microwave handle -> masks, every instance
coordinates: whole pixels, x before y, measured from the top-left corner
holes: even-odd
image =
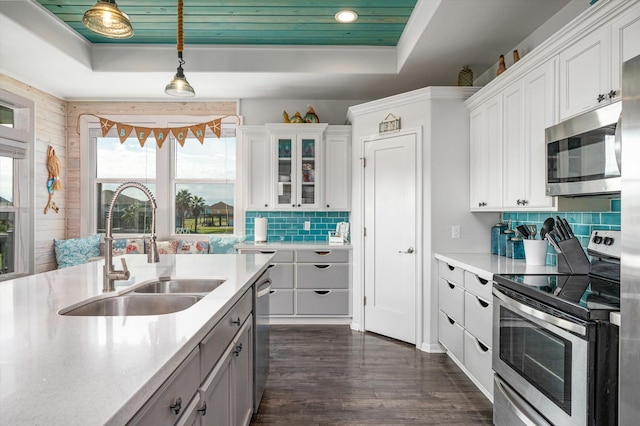
[[[615,153],[618,169],[621,173],[621,155],[622,133],[622,112],[618,119],[614,135],[614,147]]]

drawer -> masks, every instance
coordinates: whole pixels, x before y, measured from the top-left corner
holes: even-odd
[[[329,249],[320,249],[316,250],[296,250],[296,262],[303,263],[349,263],[349,250],[339,249],[341,250]]]
[[[297,315],[349,315],[349,290],[297,290]]]
[[[492,350],[472,336],[469,332],[464,331],[464,364],[467,369],[480,383],[489,394],[493,395],[493,383],[492,356]]]
[[[272,263],[294,263],[294,250],[285,250],[269,248],[266,247],[261,249],[244,249],[240,250],[240,254],[256,254],[260,253],[265,254],[274,254],[274,256],[271,260]]]
[[[349,289],[349,264],[313,264],[296,264],[296,280],[297,288],[314,289]]]
[[[291,263],[282,263],[280,264],[271,264],[268,269],[269,275],[272,281],[272,288],[288,288],[292,289],[294,286],[294,265]]]
[[[440,343],[455,357],[462,362],[463,358],[463,341],[464,330],[461,325],[449,317],[443,312],[439,310],[439,322],[438,326]]]
[[[294,290],[290,289],[272,289],[270,295],[270,315],[294,315]]]
[[[442,278],[439,278],[439,290],[438,297],[440,309],[459,323],[464,324],[464,296],[465,292],[463,288],[448,281]]]
[[[443,261],[439,261],[439,266],[438,273],[439,271],[439,276],[451,282],[460,286],[464,287],[464,270],[458,267],[452,266]]]
[[[468,271],[465,271],[464,278],[464,283],[466,291],[470,291],[476,295],[488,300],[492,300],[492,292],[493,282],[492,280],[488,280]]]
[[[486,345],[490,347],[492,346],[492,333],[493,329],[492,325],[493,321],[493,305],[482,299],[466,291],[465,296],[464,308],[465,312],[464,317],[465,318],[464,323],[465,327],[470,333],[478,338]]]
[[[249,289],[241,298],[203,340],[200,345],[201,351],[201,382],[207,376],[233,338],[236,334],[251,312],[253,304],[253,290]]]
[[[184,414],[192,399],[196,394],[199,385],[201,381],[200,372],[200,355],[199,350],[197,347],[178,368],[134,417],[128,425],[174,425],[180,416]],[[178,398],[180,398],[181,406],[180,410],[177,415],[170,406],[175,405]]]

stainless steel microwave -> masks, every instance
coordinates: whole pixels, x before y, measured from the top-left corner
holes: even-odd
[[[546,129],[546,195],[551,196],[573,196],[604,195],[615,196],[621,191],[621,125],[621,103],[619,101],[569,119],[561,123]]]

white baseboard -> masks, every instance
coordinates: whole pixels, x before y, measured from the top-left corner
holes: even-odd
[[[348,325],[352,322],[350,317],[297,317],[278,317],[270,316],[269,321],[270,325]]]
[[[364,331],[359,323],[351,322],[350,324],[350,328],[355,331],[361,332],[365,332]]]
[[[432,344],[424,343],[424,341],[418,349],[424,352],[431,353],[446,353],[446,349],[441,345],[438,343]]]

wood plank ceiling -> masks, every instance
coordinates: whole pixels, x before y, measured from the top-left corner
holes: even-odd
[[[184,0],[184,44],[219,45],[269,45],[396,46],[417,0],[203,0]],[[97,0],[36,0],[43,6],[92,43],[133,44],[176,44],[177,22],[177,0],[117,0],[118,8],[128,15],[134,29],[133,37],[122,40],[107,39],[86,29],[81,22],[84,12],[95,4]],[[334,18],[335,14],[344,8],[358,12],[359,19],[353,24],[338,24]]]

